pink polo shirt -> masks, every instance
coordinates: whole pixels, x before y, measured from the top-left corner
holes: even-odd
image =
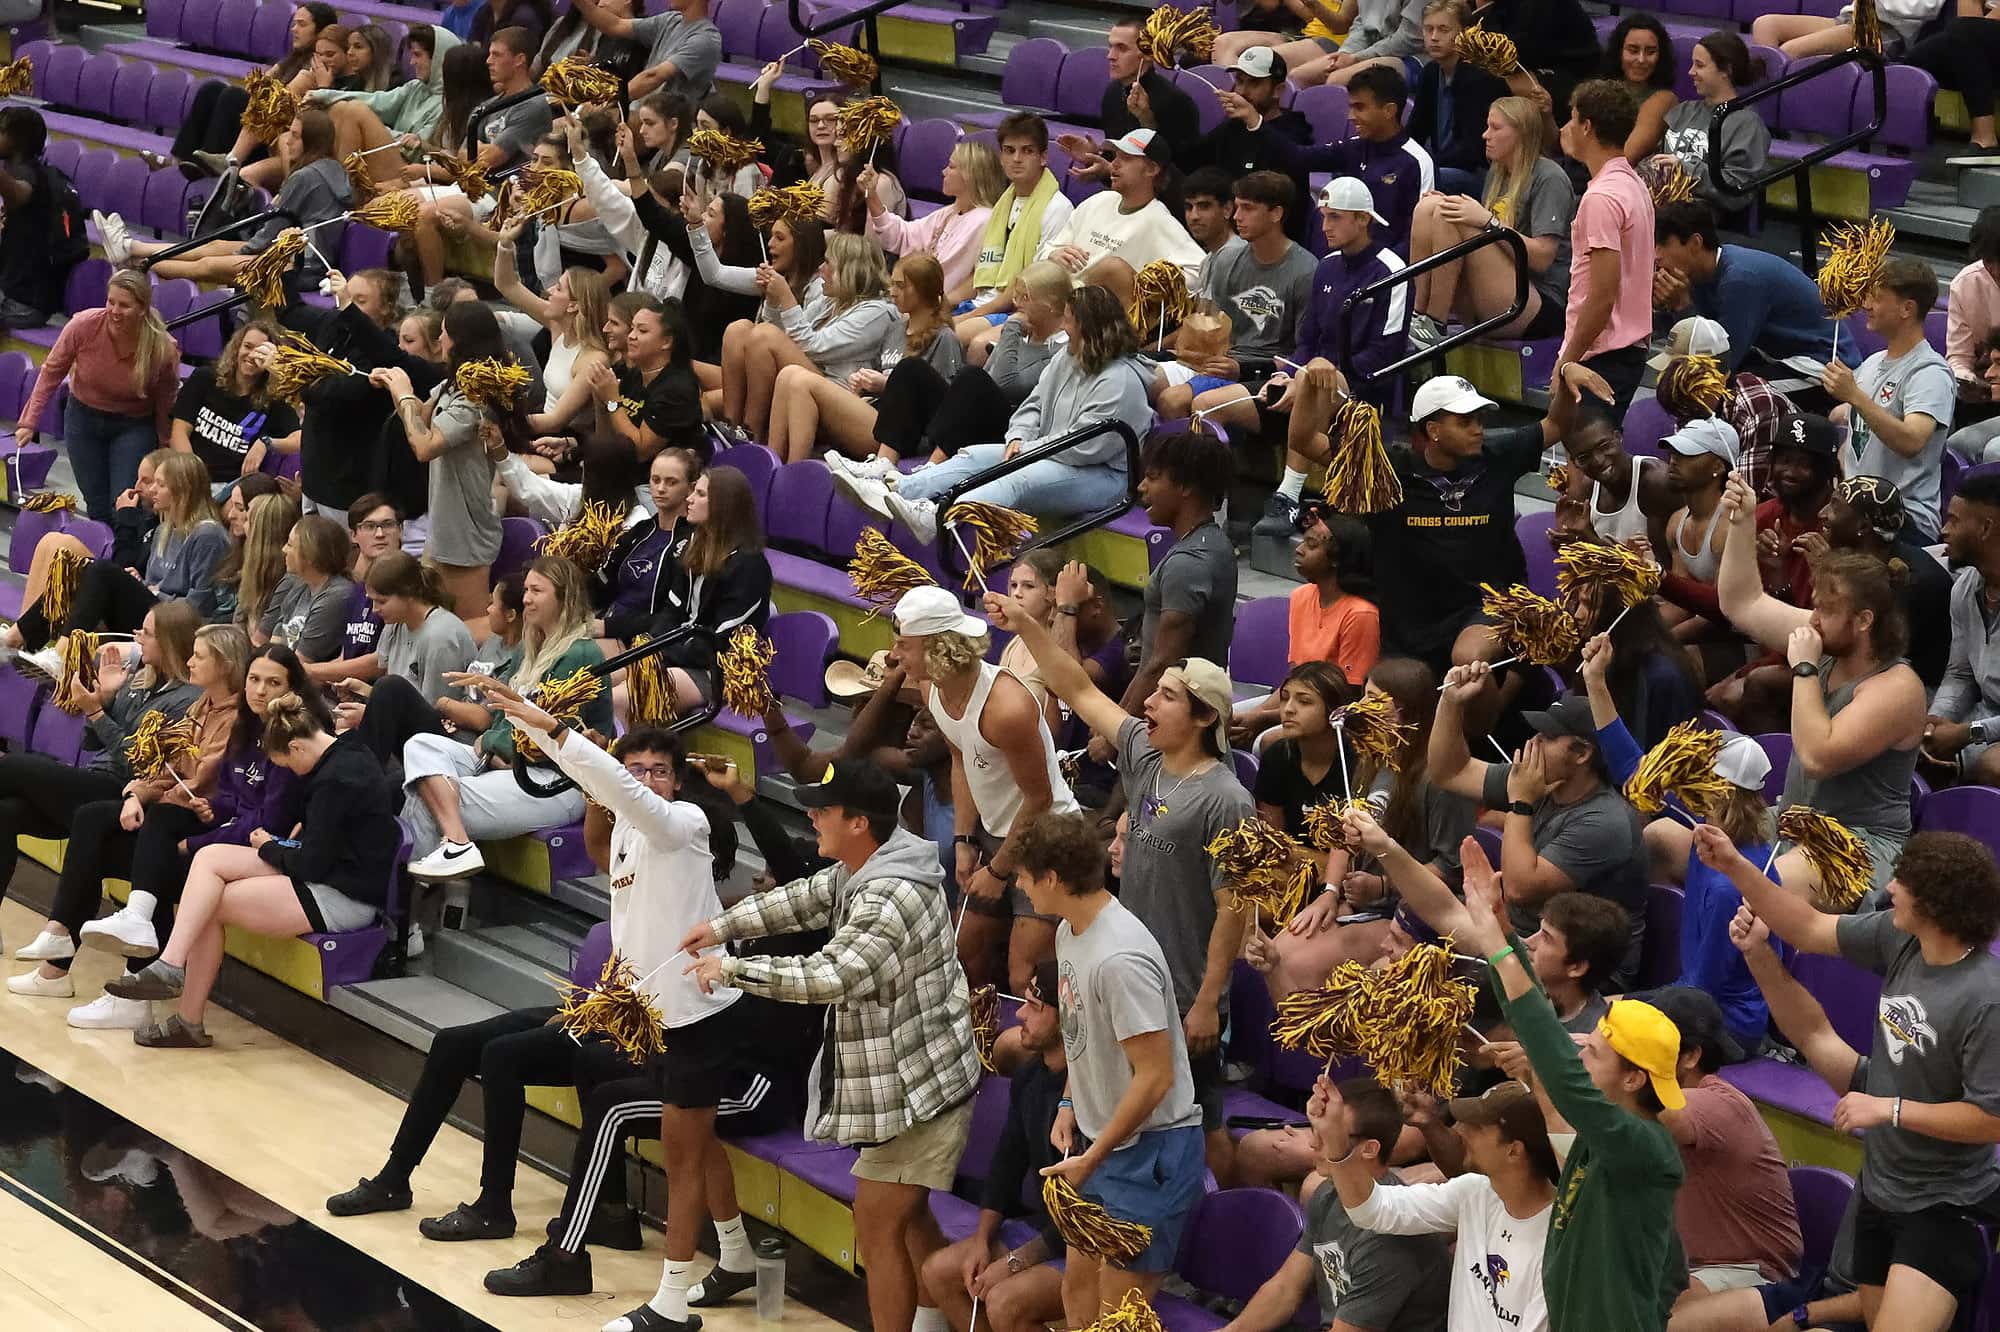
[[[1606,324],[1596,341],[1578,356],[1578,360],[1648,341],[1652,331],[1652,282],[1655,266],[1655,210],[1647,187],[1629,163],[1621,157],[1612,159],[1589,183],[1578,204],[1572,226],[1572,260],[1565,324],[1573,329],[1588,294],[1591,252],[1609,249],[1619,254],[1620,293]]]

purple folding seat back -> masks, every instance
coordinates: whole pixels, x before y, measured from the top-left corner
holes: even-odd
[[[1058,77],[1067,51],[1061,42],[1052,38],[1031,38],[1018,44],[1010,51],[1002,78],[1001,99],[1003,106],[1015,109],[1055,109]]]
[[[773,475],[766,521],[768,534],[773,541],[809,551],[821,550],[826,537],[828,509],[833,496],[832,483],[824,463],[814,459],[780,466]]]
[[[1830,71],[1788,90],[1780,95],[1780,124],[1782,128],[1799,133],[1815,134],[1831,138],[1845,134],[1851,126],[1856,87],[1860,81],[1858,67],[1850,65]]]
[[[79,81],[82,69],[89,59],[89,55],[81,46],[65,45],[54,46],[47,56],[47,65],[41,85],[41,95],[52,105],[58,108],[76,108],[79,104]]]
[[[1201,1198],[1186,1230],[1176,1270],[1199,1290],[1245,1302],[1277,1271],[1296,1248],[1304,1223],[1299,1206],[1283,1194],[1271,1189],[1222,1189]]]
[[[217,10],[213,45],[216,50],[233,55],[248,56],[252,54],[251,40],[253,24],[259,8],[257,0],[222,0]]]
[[[128,123],[145,124],[151,85],[155,77],[155,67],[142,61],[120,63],[113,79],[109,98],[105,111],[111,118]]]
[[[260,6],[251,21],[246,46],[249,58],[274,63],[284,58],[289,52],[291,44],[290,27],[292,7],[281,0],[269,0]]]
[[[1828,1167],[1793,1165],[1788,1172],[1794,1195],[1795,1209],[1804,1241],[1803,1266],[1808,1269],[1823,1268],[1830,1258],[1836,1233],[1854,1191],[1855,1181],[1843,1172]]]
[[[158,41],[170,43],[180,40],[185,0],[149,0],[145,7],[145,30],[148,37]]]
[[[2000,788],[1976,785],[1962,785],[1932,792],[1923,803],[1918,827],[1925,831],[1951,831],[1971,836],[1991,848],[2000,846]]]
[[[112,267],[105,259],[86,259],[73,268],[66,282],[64,301],[64,311],[71,314],[104,306]]]
[[[774,615],[769,622],[767,632],[776,650],[771,676],[773,686],[781,695],[800,699],[814,707],[825,706],[827,701],[824,677],[825,668],[838,644],[838,626],[831,618],[820,612],[799,611]]]
[[[1554,549],[1549,540],[1554,514],[1550,511],[1521,515],[1516,522],[1517,538],[1526,556],[1528,586],[1539,595],[1555,597],[1558,591],[1555,578]]]
[[[900,177],[906,189],[911,193],[940,199],[944,198],[941,187],[942,172],[956,146],[959,135],[956,123],[945,119],[927,119],[910,123],[903,139],[898,146]]]
[[[1228,667],[1232,680],[1277,689],[1288,669],[1289,598],[1284,596],[1258,598],[1239,607],[1229,653]]]
[[[1102,99],[1109,80],[1106,50],[1100,46],[1071,51],[1064,59],[1058,78],[1056,112],[1066,119],[1080,119],[1093,124],[1098,120],[1102,105]]]

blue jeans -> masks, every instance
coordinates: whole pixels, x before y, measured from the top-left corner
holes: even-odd
[[[160,445],[160,436],[153,416],[137,417],[101,412],[84,404],[72,393],[67,400],[64,416],[64,441],[88,517],[109,523],[115,496],[135,485],[140,459]]]
[[[1127,493],[1124,470],[1101,464],[1071,466],[1054,459],[1044,459],[965,493],[959,499],[982,501],[1045,517],[1063,517],[1092,511],[1115,503]],[[966,447],[947,460],[924,467],[898,480],[897,492],[908,499],[935,499],[962,481],[1002,462],[1004,444],[979,444]]]

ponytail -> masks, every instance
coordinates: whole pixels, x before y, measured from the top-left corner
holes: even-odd
[[[308,739],[327,732],[321,719],[299,694],[287,693],[271,700],[267,705],[264,718],[262,742],[267,753],[276,756],[286,754],[294,742]]]
[[[420,601],[432,607],[448,607],[454,603],[440,570],[398,549],[388,553],[372,562],[365,580],[367,591],[380,596],[398,596]]]

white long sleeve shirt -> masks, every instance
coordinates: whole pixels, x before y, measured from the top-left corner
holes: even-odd
[[[1367,1229],[1394,1235],[1456,1234],[1449,1298],[1449,1332],[1551,1332],[1542,1285],[1542,1257],[1553,1205],[1524,1220],[1512,1218],[1484,1175],[1465,1174],[1441,1183],[1375,1188],[1363,1206],[1347,1209],[1350,1221]]]

